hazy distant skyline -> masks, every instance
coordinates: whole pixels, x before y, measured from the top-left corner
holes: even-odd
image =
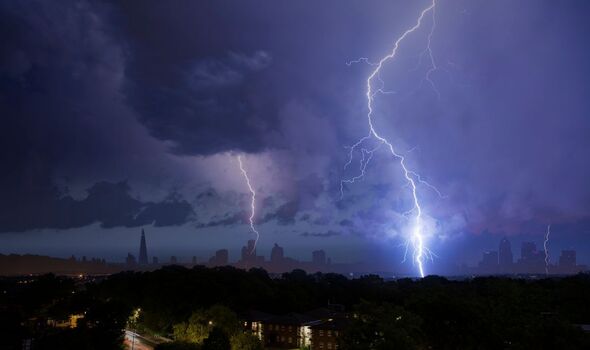
[[[394,40],[413,23],[428,1],[237,2],[138,2],[60,1],[55,3],[6,1],[0,5],[2,35],[0,69],[0,160],[4,166],[0,176],[0,253],[72,254],[122,260],[128,251],[137,254],[141,227],[146,229],[149,254],[207,258],[217,249],[229,247],[231,260],[251,236],[248,227],[249,194],[235,157],[241,155],[258,195],[256,222],[261,235],[259,252],[268,256],[275,241],[285,248],[286,255],[308,260],[313,249],[324,249],[335,261],[352,262],[374,258],[399,267],[404,251],[404,212],[408,210],[408,192],[398,166],[385,152],[376,153],[363,181],[347,186],[340,200],[340,179],[356,174],[359,157],[348,171],[342,170],[348,155],[346,147],[367,134],[365,80],[371,66],[345,63],[363,56],[374,61],[389,51]],[[579,262],[590,264],[590,103],[589,99],[590,25],[586,18],[590,3],[583,1],[438,1],[431,50],[439,68],[431,76],[441,97],[423,79],[428,67],[419,59],[429,27],[419,30],[400,46],[398,59],[384,68],[382,78],[390,94],[377,96],[375,121],[415,169],[445,196],[421,190],[430,246],[439,257],[426,270],[449,271],[458,263],[476,264],[484,250],[497,250],[501,237],[509,236],[516,256],[522,241],[534,241],[541,247],[547,223],[552,225],[551,254],[556,260],[561,249],[576,248]]]

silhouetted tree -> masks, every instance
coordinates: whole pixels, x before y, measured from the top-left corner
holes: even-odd
[[[213,327],[207,339],[205,339],[201,348],[203,350],[231,350],[230,342],[228,335],[224,332],[222,328],[218,327]]]
[[[239,331],[239,322],[236,314],[226,307],[221,305],[214,305],[206,310],[199,310],[194,312],[187,322],[181,322],[173,327],[175,340],[200,344],[208,337],[213,328],[217,328],[223,331],[229,337],[235,334]]]
[[[367,302],[363,302],[354,309],[354,316],[350,325],[343,335],[340,341],[340,348],[344,350],[361,350],[414,349],[420,348],[423,343],[423,335],[420,328],[421,323],[421,319],[417,316],[405,310],[401,307],[385,303],[380,304]]]
[[[248,333],[244,333],[240,332],[232,336],[230,340],[231,350],[263,350],[264,348],[262,343],[257,337],[253,335]]]
[[[200,350],[199,346],[193,343],[182,342],[178,341],[174,341],[174,342],[158,344],[155,348],[155,350]]]

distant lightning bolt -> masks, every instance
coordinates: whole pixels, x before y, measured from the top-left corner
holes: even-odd
[[[436,11],[435,4],[435,0],[433,0],[432,7],[432,23],[431,30],[427,38],[427,44],[425,52],[428,53],[429,58],[431,66],[426,73],[425,79],[431,86],[436,93],[438,98],[440,99],[440,93],[431,78],[431,74],[438,69],[431,49],[431,40],[435,30],[436,26],[436,22],[435,11]]]
[[[547,276],[549,272],[549,260],[550,258],[548,248],[549,237],[551,232],[551,227],[550,223],[547,227],[547,229],[543,246],[544,247],[545,259],[545,270]]]
[[[365,63],[371,65],[377,65],[374,63],[370,62],[368,58],[364,57],[362,57],[355,60],[350,61],[345,64],[348,66],[350,66],[354,64],[361,63]]]
[[[255,233],[256,237],[254,245],[250,253],[251,255],[254,251],[257,243],[260,236],[257,230],[254,225],[255,210],[256,196],[256,192],[252,186],[247,172],[243,165],[242,160],[239,154],[237,158],[238,160],[240,169],[245,180],[249,190],[251,194],[251,201],[250,205],[251,209],[249,219],[249,224],[252,232]]]
[[[344,183],[352,184],[364,177],[367,165],[369,164],[373,156],[374,152],[379,146],[375,147],[377,148],[371,150],[361,149],[360,172],[360,174],[349,179],[341,180],[340,186],[341,200],[344,196]]]
[[[431,66],[426,75],[425,80],[432,86],[439,97],[439,93],[430,77],[431,73],[437,69],[430,47],[431,38],[435,27],[435,10],[436,0],[433,0],[431,4],[421,12],[414,26],[407,30],[396,40],[390,53],[382,58],[376,63],[372,63],[366,57],[346,64],[363,62],[375,67],[366,80],[367,117],[369,128],[369,134],[363,137],[350,147],[349,159],[345,165],[345,169],[352,161],[354,152],[364,141],[374,138],[382,145],[386,145],[390,152],[399,162],[405,178],[411,189],[413,205],[409,212],[415,212],[414,221],[410,240],[414,250],[413,258],[418,267],[421,278],[425,276],[423,262],[423,258],[431,258],[432,254],[425,244],[425,240],[422,233],[422,209],[417,192],[417,184],[423,184],[435,190],[440,194],[433,186],[422,180],[418,174],[407,167],[405,157],[397,152],[390,141],[378,133],[373,123],[373,103],[376,93],[389,93],[384,90],[384,83],[380,76],[380,72],[384,64],[388,61],[395,58],[400,44],[405,38],[419,28],[426,14],[430,12],[432,16],[432,27],[427,39],[427,48],[421,55],[428,54]],[[343,194],[343,183],[353,183],[363,177],[367,166],[376,148],[372,150],[361,149],[362,156],[360,174],[350,179],[341,181],[341,194]],[[381,83],[379,88],[373,89],[373,82],[376,78]],[[369,156],[365,161],[365,155]]]

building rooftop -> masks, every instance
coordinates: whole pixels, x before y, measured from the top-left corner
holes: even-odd
[[[242,320],[249,321],[265,321],[272,318],[277,316],[257,310],[250,310],[240,314]]]
[[[296,313],[287,313],[289,314],[274,316],[264,321],[267,323],[273,324],[290,325],[307,325],[314,324],[321,321],[315,318],[308,315]]]
[[[315,329],[321,329],[325,330],[329,329],[334,330],[341,330],[345,328],[350,324],[350,320],[347,318],[341,317],[339,318],[331,319],[327,321],[322,321],[321,323],[315,324],[310,326],[310,328]]]

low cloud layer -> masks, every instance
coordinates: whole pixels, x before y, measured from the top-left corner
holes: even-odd
[[[79,201],[67,195],[60,195],[57,191],[35,202],[27,203],[25,208],[20,207],[18,202],[10,209],[4,211],[0,221],[0,229],[4,232],[13,232],[44,229],[62,229],[77,228],[97,223],[103,228],[122,227],[134,227],[147,225],[162,226],[178,226],[194,219],[195,214],[190,204],[174,195],[160,202],[143,202],[131,196],[129,186],[124,182],[116,183],[100,182],[88,189],[86,198]],[[25,215],[22,213],[35,213]]]

